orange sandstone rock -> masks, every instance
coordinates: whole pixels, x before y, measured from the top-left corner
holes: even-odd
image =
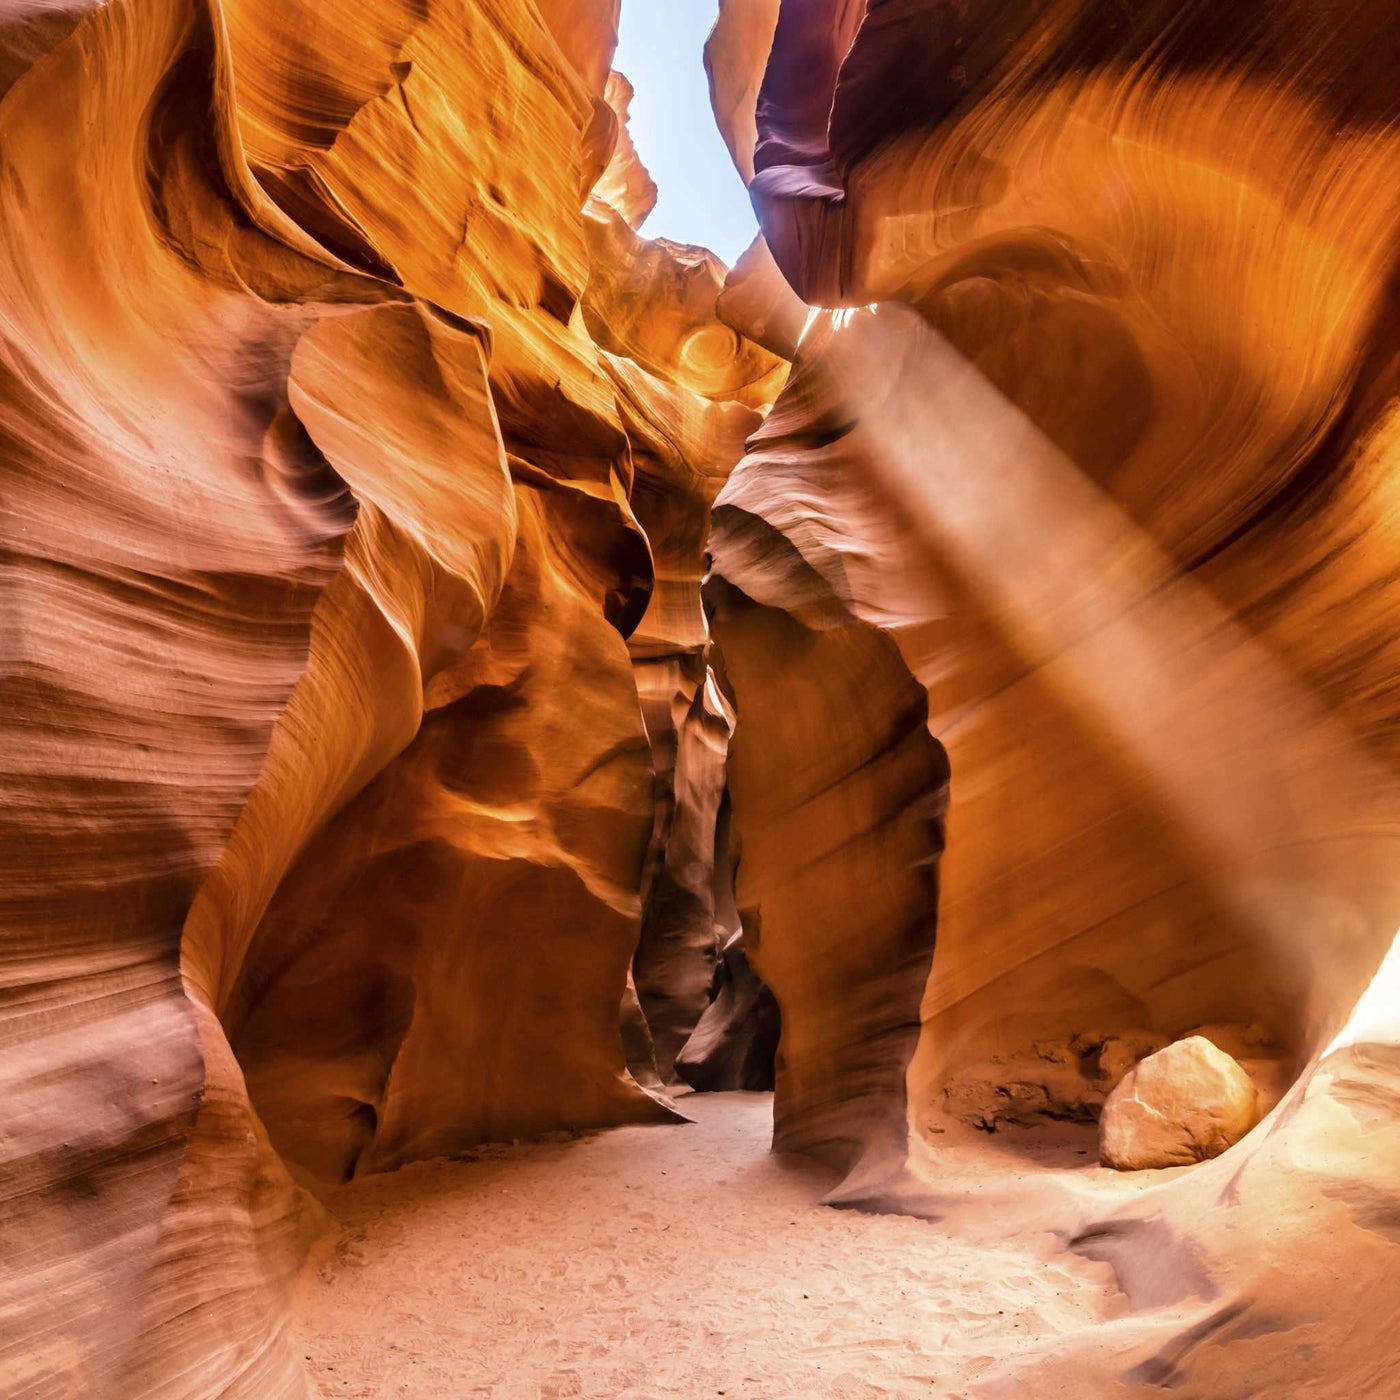
[[[1354,1313],[1382,1367],[1393,1365],[1394,1245],[1350,1224],[1394,1209],[1394,1024],[1363,996],[1372,978],[1389,988],[1400,902],[1393,628],[1395,545],[1386,503],[1397,452],[1395,92],[1373,56],[1400,37],[1391,7],[1297,3],[1008,5],[782,0],[766,59],[748,38],[709,60],[733,73],[759,71],[751,193],[773,261],[811,313],[785,390],[715,504],[711,593],[737,720],[729,776],[751,955],[785,1018],[776,1110],[781,1141],[826,1155],[850,1173],[834,1197],[944,1214],[937,1163],[917,1135],[961,1072],[1108,1025],[1169,1037],[1202,1022],[1262,1022],[1300,1077],[1268,1122],[1227,1157],[1161,1187],[1151,1206],[1070,1189],[1023,1206],[1115,1270],[1133,1311],[1134,1360],[1112,1384],[1292,1395],[1313,1300],[1304,1288],[1321,1214],[1338,1224],[1325,1249],[1366,1271],[1368,1301]],[[1067,1339],[1052,1370],[1008,1365],[996,1378],[1008,1393],[1084,1385],[1086,1346]],[[1317,1393],[1365,1391],[1377,1374],[1336,1331]],[[844,715],[892,752],[926,751],[897,784],[840,728]],[[948,762],[946,837],[916,825],[942,801],[935,752]],[[808,788],[809,765],[831,763],[818,792]],[[836,947],[843,974],[818,987]],[[716,107],[734,142],[730,101]]]
[[[587,196],[625,142],[607,98],[617,3],[114,2],[30,9],[0,18],[0,473],[6,505],[0,667],[0,902],[3,918],[6,1267],[0,1279],[0,1375],[21,1394],[288,1397],[305,1393],[286,1335],[287,1296],[317,1207],[295,1180],[337,1179],[497,1136],[674,1115],[627,1073],[619,1019],[655,866],[654,754],[627,640],[652,606],[657,559],[668,565],[646,661],[686,672],[698,704],[668,819],[692,859],[712,853],[726,717],[702,678],[705,631],[698,596],[707,506],[784,367],[714,318],[721,268],[700,251],[657,252],[631,234],[591,246]],[[640,312],[615,300],[616,334],[590,332],[606,287],[644,286],[666,260],[677,269]],[[636,219],[646,182],[629,166],[619,199]]]
[[[1100,1156],[1104,1165],[1123,1170],[1176,1166],[1214,1158],[1242,1139],[1255,1122],[1257,1107],[1256,1087],[1235,1060],[1202,1037],[1194,1035],[1163,1048],[1135,1064],[1108,1097],[1099,1120]]]

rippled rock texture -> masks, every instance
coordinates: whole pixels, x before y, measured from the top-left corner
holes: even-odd
[[[714,319],[724,268],[704,252],[636,236],[655,192],[621,128],[628,88],[610,69],[616,2],[80,0],[0,15],[0,490],[5,502],[0,639],[0,890],[5,946],[0,1374],[23,1395],[276,1397],[303,1391],[283,1335],[285,1300],[315,1208],[293,1182],[373,1171],[484,1139],[674,1116],[624,1066],[619,1007],[642,998],[664,1061],[700,1016],[718,944],[708,875],[730,717],[706,670],[707,631],[698,593],[709,504],[787,365]],[[644,1028],[637,1072],[657,1083]]]
[[[1377,56],[1400,42],[1393,6],[1302,0],[1136,5],[728,0],[707,54],[717,116],[758,211],[764,236],[728,280],[720,314],[761,340],[803,318],[792,378],[715,504],[710,595],[737,721],[729,781],[749,955],[783,1010],[776,1136],[848,1173],[833,1199],[943,1213],[936,1145],[949,1087],[978,1065],[1018,1063],[1038,1045],[1132,1033],[1171,1039],[1204,1022],[1257,1023],[1295,1076],[1291,1093],[1238,1148],[1157,1190],[1151,1208],[1080,1199],[1041,1213],[1047,1229],[1084,1221],[1077,1248],[1113,1263],[1134,1315],[1116,1333],[1120,1393],[1293,1395],[1302,1348],[1317,1344],[1316,1395],[1364,1393],[1396,1358],[1384,1321],[1400,1306],[1390,1216],[1399,1139],[1391,943],[1400,919],[1395,583],[1400,557],[1390,506],[1398,458],[1396,93]],[[1294,1280],[1310,1271],[1315,1233],[1346,1283],[1332,1305],[1366,1340],[1333,1334]],[[1007,1394],[1080,1384],[1083,1351],[1037,1372],[1034,1390],[1010,1362]]]
[[[1047,1171],[1043,1190],[990,1201],[991,1232],[1035,1234],[1111,1268],[1123,1311],[1098,1329],[1032,1337],[981,1377],[988,1394],[1385,1396],[1396,1372],[1400,1127],[1400,705],[1394,481],[1400,447],[1398,15],[1389,0],[1010,0],[725,0],[706,57],[718,120],[762,229],[732,272],[702,250],[639,236],[656,193],[625,133],[628,85],[611,71],[617,0],[60,0],[0,14],[0,901],[5,999],[0,1004],[0,1377],[21,1395],[262,1400],[305,1393],[285,1332],[287,1296],[318,1209],[305,1189],[492,1139],[676,1116],[666,1097],[739,927],[767,1022],[731,1025],[739,969],[708,1018],[714,1046],[767,1047],[777,1009],[775,1142],[837,1168],[833,1202],[913,1211],[971,1229],[977,1190],[943,1190],[961,1085],[997,1096],[1035,1058],[1068,1071],[1028,1079],[1030,1116],[1087,1117],[1137,1051],[1204,1027],[1246,1027],[1286,1091],[1257,1128],[1215,1159],[1118,1190]]]

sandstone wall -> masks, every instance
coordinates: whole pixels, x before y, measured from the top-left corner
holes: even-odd
[[[1400,920],[1393,600],[1396,557],[1387,485],[1396,461],[1395,94],[1373,56],[1398,36],[1384,5],[1013,5],[781,0],[727,0],[708,55],[717,116],[758,209],[764,237],[729,278],[720,313],[755,338],[804,320],[792,378],[715,504],[710,593],[737,719],[730,774],[745,937],[783,1012],[776,1113],[780,1141],[823,1155],[849,1174],[832,1199],[947,1211],[929,1145],[955,1080],[996,1074],[1082,1031],[1178,1034],[1207,1022],[1255,1023],[1298,1078],[1283,1106],[1236,1151],[1136,1210],[1068,1198],[1038,1222],[1109,1217],[1087,1230],[1126,1281],[1152,1268],[1151,1210],[1169,1220],[1180,1258],[1203,1257],[1217,1309],[1142,1320],[1163,1349],[1125,1384],[1206,1385],[1222,1352],[1198,1369],[1189,1330],[1270,1311],[1300,1326],[1312,1303],[1252,1256],[1273,1219],[1298,1268],[1308,1256],[1308,1211],[1343,1198],[1367,1204],[1338,1224],[1378,1288],[1394,1267],[1357,1234],[1381,1200],[1394,1120],[1389,1044],[1346,1048]],[[1353,1145],[1322,1163],[1314,1152],[1325,1119]],[[1347,1107],[1372,1072],[1376,1097],[1362,1130]],[[1248,1371],[1247,1348],[1227,1349],[1230,1375]]]
[[[5,504],[0,890],[4,913],[5,1262],[0,1267],[0,1372],[25,1395],[291,1397],[304,1387],[285,1340],[286,1297],[317,1208],[301,1188],[497,1137],[675,1116],[626,1070],[619,1023],[649,890],[677,845],[701,846],[722,785],[723,708],[702,701],[705,638],[697,588],[708,504],[784,366],[713,317],[723,269],[700,250],[646,244],[622,220],[643,214],[649,181],[624,136],[626,81],[610,76],[617,3],[120,1],[13,9],[0,19],[0,466]],[[655,755],[680,753],[659,822]],[[703,1009],[687,987],[666,1034]]]

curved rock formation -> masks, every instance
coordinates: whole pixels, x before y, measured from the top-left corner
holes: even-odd
[[[975,1233],[1022,1229],[1112,1268],[1124,1310],[1089,1334],[1033,1337],[978,1380],[995,1393],[1211,1393],[1293,1400],[1307,1347],[1317,1395],[1384,1395],[1397,1365],[1394,1165],[1400,1158],[1400,823],[1393,482],[1400,445],[1396,7],[1381,0],[1044,0],[725,0],[706,57],[719,122],[763,227],[732,273],[702,249],[637,236],[655,191],[624,131],[629,88],[611,69],[618,0],[55,0],[0,14],[0,963],[1,1378],[15,1395],[278,1400],[307,1393],[285,1321],[319,1186],[496,1138],[676,1117],[662,1090],[688,1066],[709,1083],[758,1083],[780,1009],[774,1141],[839,1168],[833,1201],[947,1217]],[[942,1135],[1039,1117],[1088,1118],[1141,1050],[1219,1025],[1243,1026],[1288,1084],[1259,1127],[1213,1161],[1129,1187],[1046,1168],[1032,1199],[960,1182]],[[702,1023],[723,945],[731,981]],[[772,1005],[738,963],[737,925]]]
[[[715,943],[708,877],[728,718],[704,671],[706,636],[698,591],[709,502],[786,367],[714,317],[723,269],[701,251],[637,240],[651,185],[624,136],[625,82],[610,72],[617,3],[526,4],[119,0],[20,10],[1,19],[0,462],[6,502],[0,807],[6,974],[3,1333],[0,1374],[23,1395],[290,1397],[304,1388],[284,1335],[286,1298],[316,1206],[292,1181],[337,1180],[485,1139],[675,1115],[625,1070],[620,1017],[648,893],[654,946],[685,954],[642,992],[677,1004],[655,1039],[679,1044],[703,1008]],[[659,820],[654,768],[669,744],[677,755]]]
[[[709,632],[700,597],[712,501],[787,375],[787,363],[716,319],[716,303],[724,282],[724,267],[707,251],[668,242],[639,240],[618,213],[595,198],[587,210],[594,274],[582,307],[587,325],[600,346],[631,447],[635,475],[630,503],[652,547],[656,578],[649,606],[628,642],[657,779],[655,822],[643,884],[645,913],[634,965],[635,986],[653,1038],[656,1067],[664,1081],[674,1083],[673,1062],[706,1006],[723,931],[716,924],[713,872],[717,821],[732,716],[708,669]]]
[[[751,191],[773,259],[810,312],[790,383],[716,503],[711,593],[737,715],[730,779],[751,956],[784,1011],[777,1112],[781,1142],[818,1151],[851,1173],[835,1197],[940,1212],[937,1158],[926,1145],[957,1073],[1088,1032],[1173,1036],[1205,1021],[1260,1022],[1300,1077],[1265,1129],[1162,1194],[1157,1207],[1234,1301],[1142,1321],[1174,1338],[1123,1378],[1135,1385],[1195,1383],[1194,1326],[1229,1344],[1269,1309],[1301,1326],[1311,1302],[1256,1262],[1266,1214],[1282,1209],[1296,1268],[1317,1209],[1356,1235],[1337,1200],[1368,1202],[1354,1222],[1394,1198],[1352,1132],[1393,1133],[1387,1042],[1337,1051],[1400,923],[1400,812],[1395,808],[1395,644],[1387,625],[1396,561],[1385,501],[1397,439],[1395,92],[1373,57],[1400,38],[1395,13],[1373,4],[1114,5],[1072,0],[1034,7],[783,0],[768,53],[746,27],[710,58],[719,118],[742,169],[747,143],[737,74],[759,74]],[[1141,1212],[1082,1200],[1063,1203],[1057,1229],[1102,1211],[1124,1288],[1153,1246]],[[901,760],[897,782],[839,727],[846,713]],[[805,950],[841,948],[846,974],[818,989]],[[764,303],[735,282],[732,323],[762,333]],[[1357,1245],[1374,1285],[1395,1271],[1385,1245]],[[933,824],[944,779],[936,743],[950,766],[946,858]],[[1319,1156],[1317,1133],[1333,1113],[1352,1148]],[[1277,1346],[1254,1394],[1286,1382],[1290,1349]],[[1205,1237],[1202,1214],[1234,1212],[1230,1236]],[[1291,1142],[1307,1165],[1304,1181],[1277,1177]],[[810,853],[819,874],[793,872],[793,850]],[[809,788],[811,754],[832,770]],[[1338,1385],[1361,1384],[1337,1358]]]
[[[609,77],[605,94],[606,100],[617,121],[616,140],[611,159],[591,191],[592,199],[605,203],[623,218],[632,229],[639,230],[654,207],[658,196],[657,187],[633,146],[627,124],[630,104],[635,92],[625,75],[614,71]]]
[[[716,974],[716,993],[674,1062],[678,1075],[698,1091],[770,1091],[774,1088],[776,1054],[781,1032],[781,1020],[775,998],[750,967],[744,945],[744,934],[741,928],[725,942]]]

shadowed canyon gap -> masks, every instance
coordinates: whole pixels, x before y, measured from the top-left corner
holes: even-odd
[[[0,11],[0,1096],[0,1394],[246,1400],[343,1393],[326,1357],[361,1357],[367,1394],[774,1396],[1389,1397],[1400,1394],[1400,756],[1398,292],[1400,12],[1380,0],[1043,0],[723,0],[704,56],[715,117],[762,230],[733,270],[704,250],[640,234],[657,193],[625,126],[632,87],[612,68],[617,0],[22,0]],[[466,1352],[434,1380],[388,1376],[335,1332],[337,1297],[385,1354],[414,1327],[414,1256],[463,1290],[433,1307],[474,1310]],[[521,1332],[471,1280],[529,1294],[536,1265],[557,1327],[551,1379],[500,1349]],[[772,1147],[810,1159],[797,1176],[762,1160],[768,1100],[689,1100],[687,1091],[772,1088]],[[712,1325],[736,1370],[710,1369],[686,1349]],[[674,1327],[682,1269],[694,1270],[694,1327]],[[831,1217],[819,1200],[906,1218]],[[337,1283],[347,1257],[388,1271]]]

